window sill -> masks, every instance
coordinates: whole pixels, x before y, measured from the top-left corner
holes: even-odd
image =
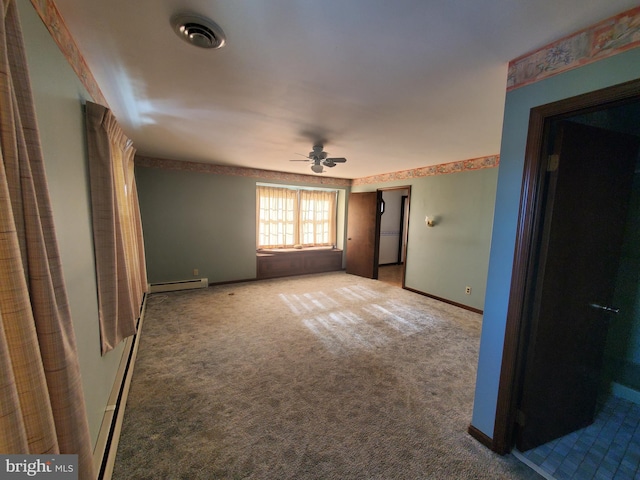
[[[321,246],[317,247],[313,247],[291,248],[280,248],[258,249],[256,251],[257,255],[270,255],[282,253],[308,252],[313,251],[340,251],[339,249],[329,246]]]

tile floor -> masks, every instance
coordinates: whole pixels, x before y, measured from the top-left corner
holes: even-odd
[[[600,407],[593,424],[566,436],[526,452],[515,452],[518,457],[546,478],[560,480],[570,479],[575,480],[603,479],[624,480],[640,480],[640,405],[618,397],[610,396]]]

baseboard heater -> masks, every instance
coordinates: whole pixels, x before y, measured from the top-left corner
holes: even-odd
[[[180,281],[166,282],[158,283],[154,283],[149,285],[149,293],[165,292],[183,290],[196,289],[203,288],[207,288],[209,284],[207,278],[199,278],[201,279],[196,279]]]

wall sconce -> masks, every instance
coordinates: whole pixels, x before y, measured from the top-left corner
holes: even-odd
[[[428,227],[432,227],[435,225],[435,221],[434,217],[425,216],[425,223]]]

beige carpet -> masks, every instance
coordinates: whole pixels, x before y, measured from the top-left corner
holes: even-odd
[[[540,477],[512,457],[498,457],[465,433],[471,418],[481,316],[383,283],[339,272],[214,287],[204,290],[151,295],[148,300],[138,358],[126,411],[113,479],[531,479]]]

